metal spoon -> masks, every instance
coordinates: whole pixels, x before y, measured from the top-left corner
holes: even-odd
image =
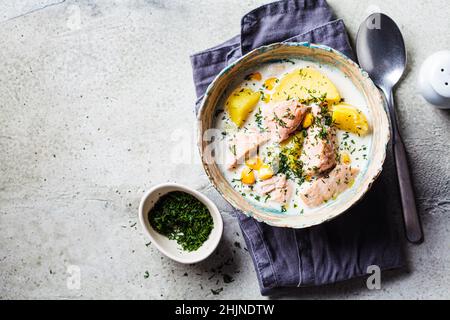
[[[386,15],[380,13],[376,13],[369,16],[361,25],[357,37],[357,55],[361,67],[367,71],[373,81],[384,93],[386,97],[391,121],[393,151],[398,178],[401,198],[406,235],[409,242],[417,244],[423,242],[423,234],[419,217],[416,206],[412,183],[407,161],[407,157],[404,144],[399,133],[394,102],[393,89],[399,81],[403,74],[406,66],[406,51],[404,41],[401,33],[398,27],[392,19]]]

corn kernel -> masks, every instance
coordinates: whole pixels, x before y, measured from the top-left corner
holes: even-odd
[[[313,124],[314,120],[314,116],[310,113],[308,113],[305,117],[303,121],[303,128],[307,129],[308,128]]]
[[[266,103],[269,103],[271,99],[271,95],[269,94],[267,94],[265,93],[262,100]]]
[[[269,179],[273,177],[274,173],[271,167],[270,166],[263,164],[265,165],[262,165],[258,172],[258,176],[260,180],[265,180]]]
[[[247,167],[254,170],[259,170],[263,164],[260,158],[258,157],[253,157],[255,158],[248,159],[246,162]]]
[[[264,85],[265,88],[270,91],[270,90],[274,90],[272,89],[274,88],[277,81],[277,78],[273,78],[275,77],[271,78],[267,78],[269,79],[265,80]]]
[[[349,165],[351,162],[351,158],[349,154],[347,153],[343,153],[341,156],[341,162],[344,164]]]
[[[252,185],[254,184],[256,180],[255,177],[254,170],[247,167],[246,167],[242,170],[241,175],[241,182],[247,185]]]
[[[253,73],[252,73],[245,77],[247,78],[244,79],[248,80],[253,81],[260,81],[262,80],[262,76],[261,73],[257,72]]]

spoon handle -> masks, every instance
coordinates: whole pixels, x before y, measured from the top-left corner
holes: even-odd
[[[408,164],[406,150],[398,129],[394,103],[393,93],[392,90],[388,95],[388,104],[391,120],[393,133],[393,137],[392,141],[393,145],[395,162],[398,179],[402,205],[406,236],[409,242],[416,244],[419,244],[423,242],[423,233],[416,205],[412,181]]]

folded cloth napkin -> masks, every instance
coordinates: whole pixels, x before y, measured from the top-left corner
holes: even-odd
[[[258,278],[262,295],[273,295],[279,288],[308,286],[329,284],[365,275],[369,266],[376,265],[383,270],[403,267],[404,257],[397,231],[391,220],[392,209],[387,207],[384,180],[381,178],[364,200],[348,212],[330,222],[314,227],[299,230],[272,227],[241,214],[237,215],[248,249],[252,257]],[[241,34],[215,47],[191,56],[194,79],[198,99],[196,105],[196,111],[207,87],[219,72],[230,63],[257,47],[276,42],[307,42],[328,45],[354,59],[354,55],[342,20],[335,20],[333,13],[325,0],[287,0],[268,4],[258,8],[245,15],[241,22]]]

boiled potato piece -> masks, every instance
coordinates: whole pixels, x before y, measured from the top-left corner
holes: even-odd
[[[366,135],[369,131],[369,124],[367,119],[365,115],[361,111],[354,107],[350,105],[346,104],[339,104],[332,107],[332,118],[333,122],[338,129],[350,132],[357,134],[361,136]]]
[[[228,113],[232,121],[239,127],[241,127],[260,99],[261,94],[259,91],[255,92],[248,88],[238,88],[229,96],[227,100],[225,105]]]
[[[340,95],[337,89],[329,78],[312,67],[308,68],[297,69],[286,75],[280,80],[278,85],[275,89],[275,92],[272,96],[272,100],[276,102],[293,99],[304,100],[302,101],[313,99],[315,98],[320,99],[326,94],[325,100],[331,104],[337,103],[341,101]]]

